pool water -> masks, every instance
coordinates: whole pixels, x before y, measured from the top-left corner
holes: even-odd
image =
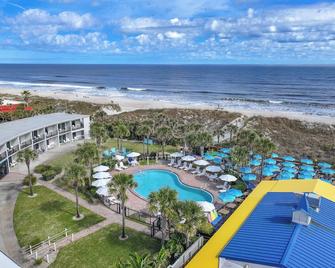
[[[166,170],[144,170],[134,174],[134,179],[137,183],[137,187],[135,188],[135,192],[142,197],[147,199],[150,193],[158,191],[164,187],[168,187],[177,191],[178,193],[178,199],[182,201],[186,200],[197,201],[205,201],[212,202],[213,198],[211,194],[206,191],[201,189],[188,186],[182,183],[181,182],[176,174]]]

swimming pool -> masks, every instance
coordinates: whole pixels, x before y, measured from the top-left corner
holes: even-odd
[[[204,190],[186,185],[181,182],[179,178],[175,173],[165,170],[144,170],[134,174],[134,179],[137,183],[137,187],[135,188],[135,192],[142,197],[147,199],[150,193],[158,190],[164,187],[168,187],[177,191],[179,200],[204,201],[212,202],[213,198],[211,194]]]

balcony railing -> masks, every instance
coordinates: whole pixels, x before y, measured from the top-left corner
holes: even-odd
[[[59,133],[57,131],[54,131],[47,133],[47,138],[57,135]]]
[[[25,141],[21,143],[21,149],[25,148],[31,145],[32,145],[32,140],[27,140],[29,141]]]
[[[84,128],[84,124],[77,124],[79,125],[72,126],[72,130],[76,130],[79,129]]]
[[[67,128],[61,128],[59,129],[59,133],[62,133],[67,132],[71,130],[70,127],[65,127]]]
[[[11,155],[17,152],[18,150],[19,152],[19,145],[16,145],[14,146],[8,150],[8,155]]]
[[[41,141],[45,139],[45,135],[43,134],[44,135],[40,135],[36,137],[33,137],[33,142],[35,143]]]
[[[0,161],[4,160],[5,158],[6,160],[7,154],[6,156],[6,152],[4,152],[0,154]]]

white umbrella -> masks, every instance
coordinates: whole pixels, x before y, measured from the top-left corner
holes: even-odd
[[[109,167],[108,166],[100,165],[96,167],[92,170],[95,172],[105,172],[109,170]]]
[[[125,157],[120,155],[116,155],[115,158],[115,160],[120,161],[122,161]]]
[[[92,183],[93,188],[94,187],[100,187],[107,186],[109,182],[110,184],[111,180],[112,179],[102,179],[94,181]]]
[[[208,161],[204,160],[198,160],[192,163],[196,164],[194,165],[201,166],[206,166],[210,164]]]
[[[220,180],[228,182],[233,182],[237,180],[238,179],[234,176],[229,174],[224,174],[226,175],[221,175],[219,178]]]
[[[109,190],[107,186],[102,187],[98,188],[99,189],[95,192],[99,195],[102,196],[111,196],[111,193],[110,195]]]
[[[140,156],[141,154],[136,152],[132,152],[128,154],[127,157],[130,158],[134,158]]]
[[[183,157],[184,156],[183,153],[179,152],[175,152],[175,153],[170,154],[170,157],[175,158]]]
[[[215,206],[211,203],[206,201],[197,201],[196,203],[201,207],[204,212],[210,212],[214,210],[215,210]]]
[[[190,162],[196,160],[196,158],[190,155],[189,155],[182,157],[182,160],[185,161]]]
[[[94,180],[95,179],[103,179],[112,178],[112,175],[110,173],[106,172],[100,172],[93,175]]]
[[[221,168],[220,166],[213,165],[211,166],[206,167],[206,171],[213,173],[217,173],[223,170]]]

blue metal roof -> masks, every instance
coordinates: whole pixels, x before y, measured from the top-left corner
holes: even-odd
[[[335,203],[327,199],[321,197],[320,209],[318,213],[308,205],[308,201],[304,195],[292,193],[281,193],[271,192],[264,196],[264,197],[233,238],[223,250],[219,256],[229,259],[278,267],[300,268],[307,267],[335,267],[335,254],[333,254],[333,250],[335,243]],[[306,210],[312,218],[311,224],[307,226],[292,223],[292,212],[298,209]]]

